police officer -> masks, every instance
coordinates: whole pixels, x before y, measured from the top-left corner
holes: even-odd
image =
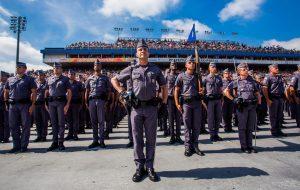
[[[182,113],[183,120],[185,127],[185,150],[184,155],[188,157],[192,156],[193,152],[201,156],[204,156],[204,153],[199,149],[198,145],[198,141],[202,119],[201,102],[201,98],[200,93],[202,93],[200,83],[198,78],[195,74],[195,64],[192,59],[192,56],[189,56],[186,60],[185,66],[187,71],[179,74],[176,80],[175,85],[174,97],[176,106],[178,110]],[[180,102],[179,98],[181,98],[182,106]]]
[[[167,97],[166,81],[160,69],[155,65],[148,62],[149,52],[147,44],[144,40],[140,40],[137,44],[137,50],[136,55],[138,59],[135,66],[130,66],[121,71],[122,72],[111,80],[114,87],[121,95],[124,99],[128,99],[128,93],[120,85],[119,81],[123,83],[129,79],[132,79],[132,87],[134,98],[134,104],[131,113],[132,130],[133,134],[134,148],[134,158],[137,168],[137,169],[132,179],[135,183],[141,181],[148,171],[148,176],[151,181],[156,181],[160,180],[153,168],[156,144],[157,126],[157,110],[156,89],[156,83],[158,83],[162,90],[163,98],[163,102],[162,106],[166,109]],[[145,130],[146,146],[146,157],[143,151],[144,147],[143,131]],[[144,169],[146,164],[146,170]]]
[[[102,65],[100,61],[96,60],[94,64],[94,74],[87,79],[86,84],[85,101],[89,110],[92,128],[93,128],[93,140],[92,144],[89,145],[89,148],[93,148],[98,147],[105,148],[106,146],[104,142],[104,133],[105,109],[105,104],[108,99],[110,95],[111,84],[109,78],[105,75],[101,74]]]
[[[248,65],[245,63],[240,63],[237,68],[237,71],[239,75],[238,79],[233,81],[229,85],[224,91],[225,96],[230,99],[234,101],[237,105],[238,126],[240,143],[242,152],[253,153],[257,153],[257,151],[253,148],[252,144],[252,140],[253,136],[252,133],[256,125],[256,105],[261,103],[261,99],[254,79],[249,75],[248,70]],[[230,90],[234,90],[234,96],[231,95]]]
[[[283,113],[284,99],[283,101],[285,91],[283,78],[282,77],[279,73],[278,65],[274,64],[269,66],[269,74],[265,76],[264,80],[263,81],[263,93],[266,99],[267,105],[268,103],[269,112],[269,116],[271,127],[271,134],[276,137],[283,136],[287,136],[281,131],[281,127],[283,120]]]
[[[168,117],[170,132],[171,137],[169,142],[170,144],[174,144],[176,142],[183,144],[184,143],[182,139],[180,138],[181,132],[181,115],[175,104],[174,94],[175,82],[178,75],[177,72],[177,67],[174,61],[173,60],[170,64],[170,68],[169,69],[167,73],[166,71],[165,77],[167,82],[168,94]],[[176,131],[174,128],[174,121],[175,123],[176,127]]]
[[[63,70],[62,69],[62,65],[59,63],[53,63],[53,76],[48,77],[47,84],[49,89],[46,92],[46,97],[48,97],[50,118],[52,126],[53,137],[51,146],[46,151],[52,151],[57,149],[61,150],[65,150],[64,142],[65,122],[66,116],[71,103],[72,93],[70,83],[68,77],[62,75]]]
[[[208,126],[210,134],[210,140],[213,142],[220,141],[224,140],[218,135],[219,131],[220,124],[222,117],[222,112],[221,114],[222,108],[221,101],[223,94],[222,96],[222,92],[223,84],[222,79],[218,74],[217,76],[217,71],[216,64],[212,62],[209,65],[209,73],[203,80],[203,86],[207,100],[207,108],[208,122]]]
[[[295,111],[296,112],[295,117],[298,129],[299,127],[300,129],[300,65],[298,65],[298,71],[294,73],[293,77],[292,77],[290,82],[289,85],[289,99],[293,101],[291,102],[294,102],[296,108]]]
[[[66,136],[65,140],[69,140],[73,139],[74,140],[78,140],[79,126],[79,114],[82,107],[84,94],[83,95],[84,91],[82,84],[78,81],[76,80],[76,76],[74,71],[70,69],[68,72],[68,75],[71,89],[72,93],[72,97],[70,107],[69,107],[66,119],[68,128],[69,129],[67,137]]]
[[[0,71],[0,142],[3,143],[8,143],[9,141],[10,134],[8,118],[8,112],[6,108],[6,102],[4,101],[4,97],[5,85],[9,76],[9,74],[3,71]]]
[[[224,126],[224,129],[225,133],[230,133],[235,132],[232,128],[232,123],[233,109],[234,105],[232,100],[228,99],[225,95],[224,97],[222,107],[222,118]],[[226,89],[228,86],[232,81],[231,74],[228,68],[223,71],[223,89]],[[232,93],[234,92],[231,92],[232,96],[233,95]]]
[[[47,113],[48,115],[45,105],[45,93],[48,88],[48,85],[47,85],[45,73],[41,70],[37,70],[39,71],[36,71],[37,77],[36,81],[37,87],[37,95],[34,112],[33,117],[34,115],[34,120],[36,125],[37,137],[34,141],[35,142],[45,142],[46,140],[48,124],[48,118]]]
[[[26,152],[29,143],[30,133],[31,120],[31,116],[34,110],[36,98],[36,84],[33,78],[25,74],[27,69],[26,64],[22,62],[18,62],[16,66],[16,75],[8,79],[5,86],[5,90],[4,99],[9,102],[9,127],[10,127],[13,140],[13,147],[10,151],[10,153],[14,153],[19,151]],[[21,123],[21,128],[19,127]]]
[[[265,121],[267,115],[268,109],[266,100],[263,94],[262,87],[263,89],[262,81],[263,83],[264,76],[262,74],[258,74],[255,76],[256,84],[257,82],[257,87],[259,91],[261,98],[261,104],[257,106],[256,113],[257,111],[257,125],[259,125],[268,124]],[[258,128],[257,126],[257,130],[260,130],[259,126]]]

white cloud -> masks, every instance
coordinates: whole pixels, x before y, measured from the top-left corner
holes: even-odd
[[[16,40],[14,37],[10,36],[5,32],[1,32],[0,35],[0,70],[2,70],[10,72],[14,72],[15,68],[15,64],[16,44]],[[42,63],[42,54],[29,43],[27,42],[20,42],[20,61],[23,61],[29,64],[27,64],[28,69],[49,69],[49,67]]]
[[[0,17],[0,26],[8,26],[9,25],[8,22]]]
[[[159,15],[164,12],[168,10],[171,7],[173,7],[179,4],[180,0],[104,0],[102,6],[98,11],[103,14],[103,15],[108,17],[112,16],[129,15],[132,17],[137,17],[143,19],[148,19],[151,17]]]
[[[171,30],[171,32],[162,35],[162,38],[182,39],[187,39],[190,32],[192,28],[193,24],[195,24],[195,28],[198,33],[196,34],[198,39],[198,37],[204,37],[205,33],[205,31],[212,31],[212,29],[208,26],[202,23],[197,20],[187,19],[177,19],[175,20],[163,20],[162,23],[164,26]],[[176,30],[183,30],[184,32],[182,33],[176,32]]]
[[[266,1],[264,0],[233,0],[233,1],[229,3],[222,9],[218,15],[219,18],[221,22],[224,22],[234,17],[241,17],[244,19],[248,20],[254,18],[260,10],[261,5]]]
[[[1,6],[0,7],[0,14],[8,17],[13,15],[12,14],[9,10],[8,10]]]
[[[287,41],[279,41],[275,39],[268,40],[263,42],[262,45],[263,46],[280,46],[286,49],[293,49],[300,50],[300,36],[299,38],[295,38]]]

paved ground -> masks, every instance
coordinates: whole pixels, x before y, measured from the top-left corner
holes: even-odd
[[[30,190],[39,189],[47,190],[60,189],[102,189],[202,189],[250,189],[277,189],[281,190],[288,189],[300,189],[300,129],[296,128],[293,120],[288,120],[284,132],[288,133],[290,137],[280,138],[272,138],[267,126],[263,126],[264,130],[259,132],[257,142],[259,153],[250,155],[240,153],[237,134],[221,134],[225,141],[212,144],[208,139],[208,135],[200,135],[200,148],[206,152],[206,157],[193,156],[187,159],[183,154],[184,147],[180,145],[168,145],[168,138],[163,138],[161,132],[158,133],[158,138],[155,168],[161,177],[161,182],[153,183],[147,178],[142,182],[137,184],[130,181],[135,169],[132,149],[126,149],[127,137],[126,121],[124,120],[111,136],[110,140],[106,141],[107,149],[99,149],[90,151],[86,148],[91,142],[91,131],[84,135],[80,135],[80,142],[66,142],[67,151],[46,153],[46,148],[50,145],[50,141],[43,143],[30,143],[29,152],[21,154],[6,154],[12,144],[0,144],[0,189],[26,189]],[[33,128],[31,139],[36,138]]]

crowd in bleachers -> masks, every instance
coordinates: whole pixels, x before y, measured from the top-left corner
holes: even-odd
[[[196,46],[202,50],[212,50],[235,51],[255,52],[272,53],[298,53],[300,52],[294,49],[289,50],[279,46],[271,46],[267,47],[259,46],[256,47],[247,45],[242,43],[231,41],[210,41],[198,40],[194,43],[190,43],[185,40],[176,41],[169,39],[146,39],[147,43],[150,49],[192,49]],[[138,39],[123,38],[119,38],[115,43],[106,43],[98,41],[86,42],[76,42],[66,46],[66,49],[86,49],[111,48],[115,49],[122,48],[135,48],[138,41]]]

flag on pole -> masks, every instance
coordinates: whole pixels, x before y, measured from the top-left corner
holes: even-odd
[[[193,26],[187,40],[187,42],[192,43],[196,41],[196,37],[195,24],[193,24]]]

